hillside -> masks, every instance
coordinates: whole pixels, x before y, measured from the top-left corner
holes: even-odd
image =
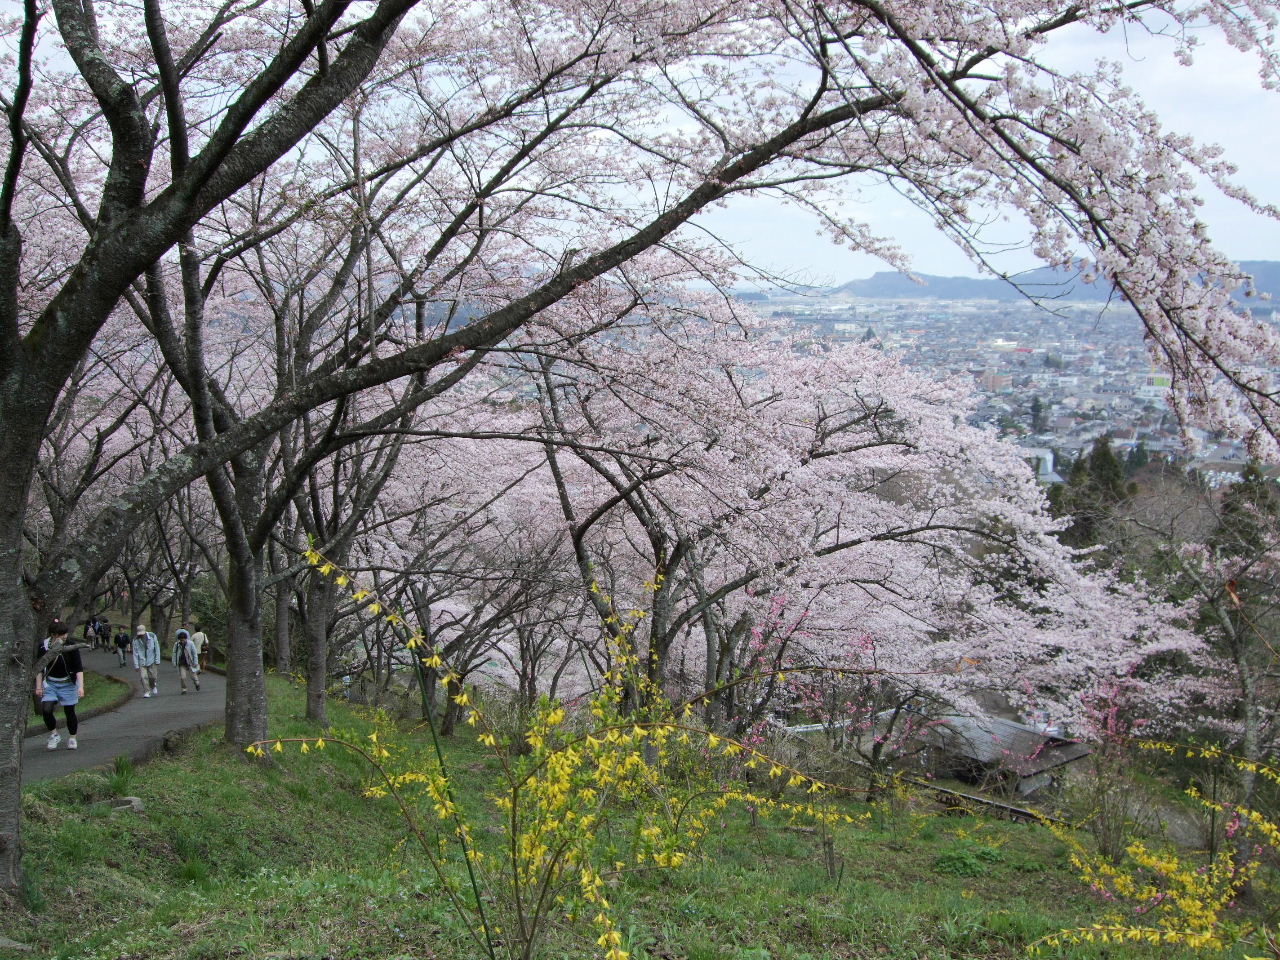
[[[206,733],[191,740],[182,751],[134,771],[125,766],[110,774],[85,773],[26,791],[30,907],[0,919],[0,934],[36,946],[36,955],[79,960],[212,960],[226,957],[464,959],[479,955],[389,800],[362,796],[367,770],[342,750],[268,753],[269,761],[251,765]],[[607,885],[631,960],[836,960],[1007,960],[1026,955],[1028,944],[1060,928],[1095,921],[1103,910],[1076,878],[1061,843],[1042,827],[939,815],[926,804],[899,798],[858,824],[833,828],[837,876],[827,877],[820,838],[812,829],[726,807],[701,854],[681,869],[628,872]],[[474,743],[458,739],[447,750],[462,807],[479,817],[478,842],[490,857],[501,858],[497,820],[487,813],[497,763]],[[554,915],[542,957],[603,957],[588,917]],[[273,679],[274,736],[307,735],[300,690]],[[335,723],[357,742],[365,742],[370,722],[335,704]],[[1040,955],[1117,959],[1145,954],[1111,946]],[[111,813],[103,801],[122,795],[140,797],[144,813]],[[399,746],[421,762],[425,743],[411,738]],[[501,909],[500,888],[487,886],[491,910]],[[851,801],[844,808],[860,818],[869,808]],[[1161,957],[1184,956],[1164,947]]]
[[[831,294],[874,299],[916,299],[925,298],[945,300],[983,299],[1004,302],[1020,301],[1027,295],[1041,298],[1093,302],[1104,302],[1114,295],[1108,285],[1097,283],[1087,284],[1071,274],[1059,273],[1046,267],[1026,272],[1015,278],[1026,294],[1003,280],[991,278],[947,277],[924,274],[917,275],[923,283],[918,285],[911,278],[894,271],[879,272],[868,278],[853,280],[830,290]],[[1280,261],[1241,261],[1241,267],[1252,275],[1260,292],[1270,294],[1274,300],[1280,293]]]

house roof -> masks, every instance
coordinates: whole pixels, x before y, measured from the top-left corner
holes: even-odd
[[[922,734],[926,740],[955,755],[975,760],[986,765],[1005,767],[1025,778],[1062,765],[1093,752],[1088,745],[1044,733],[1031,726],[992,716],[975,717],[955,716],[941,719],[929,727]]]

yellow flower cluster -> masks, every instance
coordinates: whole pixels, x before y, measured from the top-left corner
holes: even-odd
[[[1038,953],[1045,947],[1059,947],[1072,944],[1091,943],[1107,944],[1140,943],[1151,945],[1179,945],[1194,949],[1221,951],[1226,948],[1220,939],[1211,934],[1189,932],[1165,928],[1145,927],[1119,924],[1109,925],[1097,924],[1065,931],[1044,938],[1032,945],[1031,952]]]
[[[424,769],[397,769],[406,755],[375,734],[358,750],[376,766],[382,779],[367,789],[370,796],[393,796],[413,823],[417,803],[437,828],[438,845],[427,851],[453,902],[488,957],[496,957],[489,910],[501,911],[506,942],[534,945],[549,923],[551,909],[571,916],[593,916],[603,960],[629,960],[606,890],[627,869],[676,869],[686,864],[732,803],[823,824],[855,822],[854,818],[818,803],[829,785],[720,733],[700,728],[693,703],[674,708],[665,698],[650,658],[637,654],[630,643],[643,610],[616,611],[612,596],[592,583],[609,641],[605,684],[586,709],[572,718],[561,704],[543,700],[515,740],[492,725],[475,696],[420,633],[404,640],[424,667],[438,672],[453,704],[467,709],[466,723],[475,728],[478,742],[494,753],[506,782],[493,802],[501,814],[501,857],[483,858],[475,848],[467,816],[454,799],[444,761]],[[337,565],[312,548],[304,556],[318,573],[351,590],[351,597],[398,631],[406,628],[403,618],[361,588]],[[769,798],[726,783],[707,757],[722,758],[751,771],[764,771],[779,789]],[[469,875],[474,896],[462,896],[449,870]],[[807,794],[801,802],[780,799],[784,788]],[[646,586],[655,593],[663,588],[660,574]]]
[[[320,736],[313,738],[287,738],[259,741],[250,744],[245,748],[245,752],[252,756],[260,758],[265,758],[267,754],[266,745],[271,745],[272,752],[284,753],[284,743],[299,743],[301,753],[309,753],[312,748],[323,750],[326,746],[326,740]]]
[[[446,666],[440,647],[429,647],[425,636],[420,630],[403,637],[408,625],[402,613],[388,607],[371,592],[356,585],[352,577],[337,564],[327,558],[312,546],[302,553],[304,559],[318,575],[330,580],[339,588],[347,588],[352,599],[363,606],[364,611],[373,616],[380,617],[393,631],[401,635],[406,649],[415,651],[425,667],[439,671]],[[458,681],[455,674],[445,676],[446,683]]]
[[[1223,760],[1243,771],[1257,774],[1275,783],[1280,785],[1280,769],[1266,764],[1227,753],[1215,745],[1183,745],[1151,740],[1140,740],[1137,745],[1140,749],[1165,753],[1171,756],[1182,756],[1187,759]]]
[[[1200,801],[1202,805],[1226,817],[1237,814],[1251,831],[1263,837],[1276,851],[1280,853],[1280,825],[1255,810],[1237,805],[1228,810],[1221,804],[1203,797],[1195,787],[1187,788],[1186,793]]]
[[[1126,847],[1126,860],[1119,866],[1085,850],[1077,839],[1064,830],[1049,824],[1056,834],[1072,847],[1072,860],[1085,882],[1142,912],[1144,924],[1126,924],[1117,917],[1113,923],[1062,931],[1037,943],[1048,946],[1087,942],[1136,942],[1151,945],[1178,945],[1204,952],[1223,952],[1257,932],[1252,926],[1230,919],[1229,910],[1257,874],[1261,862],[1256,858],[1238,863],[1230,850],[1222,852],[1205,866],[1189,863],[1173,852],[1156,852],[1137,840]],[[1139,742],[1140,749],[1160,751],[1175,756],[1227,762],[1235,767],[1280,782],[1275,768],[1226,753],[1215,745],[1184,746],[1149,740]],[[1280,826],[1258,811],[1238,806],[1230,807],[1204,797],[1192,786],[1186,793],[1224,818],[1237,817],[1242,827],[1280,852]]]
[[[1139,942],[1180,944],[1197,949],[1222,951],[1236,938],[1225,915],[1252,873],[1236,869],[1229,853],[1221,853],[1205,869],[1185,862],[1173,852],[1155,852],[1138,840],[1126,847],[1126,861],[1120,866],[1085,851],[1075,842],[1071,860],[1087,884],[1141,910],[1146,921],[1140,925],[1123,924],[1118,917],[1113,925],[1064,931],[1042,942],[1111,942],[1100,939],[1104,933],[1116,943],[1126,939]]]

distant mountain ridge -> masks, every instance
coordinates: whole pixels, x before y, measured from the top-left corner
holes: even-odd
[[[872,299],[928,299],[951,300],[981,299],[1014,303],[1025,296],[1007,282],[993,278],[947,277],[924,274],[916,274],[925,283],[921,286],[905,275],[885,270],[868,278],[855,280],[830,289],[829,294]],[[1024,272],[1014,279],[1030,295],[1047,299],[1104,302],[1114,295],[1107,284],[1083,282],[1077,275],[1057,271],[1046,267]],[[1271,294],[1272,302],[1280,301],[1280,260],[1239,261],[1241,268],[1253,275],[1258,292]],[[1240,298],[1242,302],[1253,304],[1259,301]]]

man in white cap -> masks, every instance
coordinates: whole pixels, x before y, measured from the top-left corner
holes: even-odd
[[[139,672],[145,699],[158,695],[157,684],[158,666],[161,660],[161,649],[157,636],[146,628],[146,624],[137,624],[132,644],[132,653],[134,666]]]

